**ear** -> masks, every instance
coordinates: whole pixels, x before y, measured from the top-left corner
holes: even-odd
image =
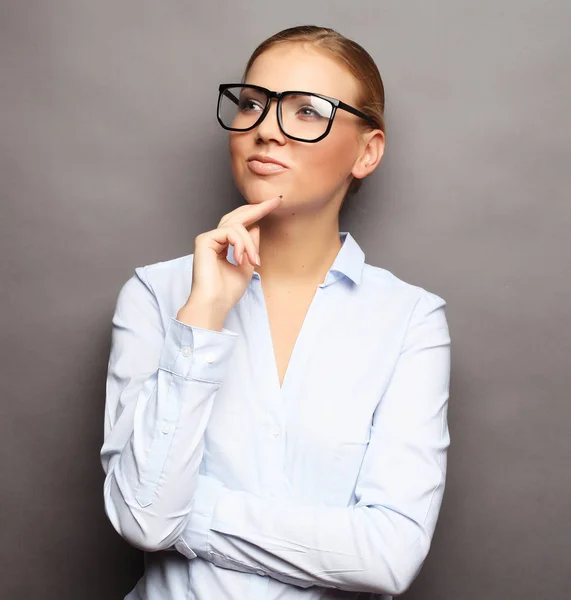
[[[362,136],[361,149],[358,157],[354,164],[351,174],[357,179],[361,179],[367,176],[374,171],[380,162],[384,153],[385,141],[385,133],[377,128],[376,130],[365,132]]]

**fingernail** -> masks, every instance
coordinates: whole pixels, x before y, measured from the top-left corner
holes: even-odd
[[[261,264],[260,257],[258,253],[256,253],[255,260],[255,261],[257,265],[257,266],[261,266]]]

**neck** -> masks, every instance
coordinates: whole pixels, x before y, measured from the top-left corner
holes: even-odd
[[[258,222],[260,229],[260,247],[261,267],[255,267],[265,285],[301,284],[317,285],[323,282],[342,246],[339,235],[338,210],[304,214],[299,211],[291,211],[286,215],[269,214]]]

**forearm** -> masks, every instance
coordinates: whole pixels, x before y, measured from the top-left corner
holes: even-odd
[[[169,548],[182,530],[191,506],[203,450],[203,437],[216,394],[223,382],[237,335],[227,330],[219,331],[203,329],[171,318],[166,333],[161,333],[157,316],[142,302],[147,300],[134,277],[121,294],[113,321],[113,333],[107,380],[105,439],[101,451],[101,460],[105,472],[104,497],[105,510],[115,529],[131,544],[144,550],[153,551]],[[145,327],[145,318],[153,324]]]
[[[160,550],[171,545],[184,525],[185,518],[189,511],[203,449],[203,436],[217,388],[215,384],[186,380],[177,375],[159,370],[138,396],[133,416],[122,415],[124,422],[119,424],[120,428],[133,427],[128,441],[118,454],[113,437],[105,442],[102,455],[112,454],[104,486],[104,499],[106,512],[116,530],[132,545],[148,551]],[[147,397],[149,387],[154,384],[154,388]]]
[[[192,513],[182,537],[184,546],[192,549],[192,553],[221,567],[268,576],[287,584],[306,588],[314,585],[351,591],[370,592],[396,595],[404,592],[416,575],[425,558],[430,542],[427,532],[415,521],[386,507],[360,505],[348,507],[304,506],[284,502],[278,503],[244,492],[227,489],[204,476],[199,475],[197,500],[205,510]]]

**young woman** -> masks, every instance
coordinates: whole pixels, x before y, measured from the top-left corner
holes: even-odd
[[[106,512],[114,527],[130,544],[145,551],[145,574],[126,598],[130,600],[270,600],[387,598],[405,591],[417,575],[428,553],[443,497],[449,441],[447,410],[449,388],[450,342],[444,299],[364,261],[364,254],[352,235],[338,230],[338,214],[346,195],[379,165],[385,147],[383,83],[373,60],[361,46],[330,29],[308,26],[283,30],[260,45],[249,60],[242,82],[219,86],[218,121],[228,132],[233,177],[246,203],[223,217],[217,228],[196,236],[194,254],[138,268],[120,291],[115,312],[107,381],[105,437],[100,456],[106,474],[104,496]]]

